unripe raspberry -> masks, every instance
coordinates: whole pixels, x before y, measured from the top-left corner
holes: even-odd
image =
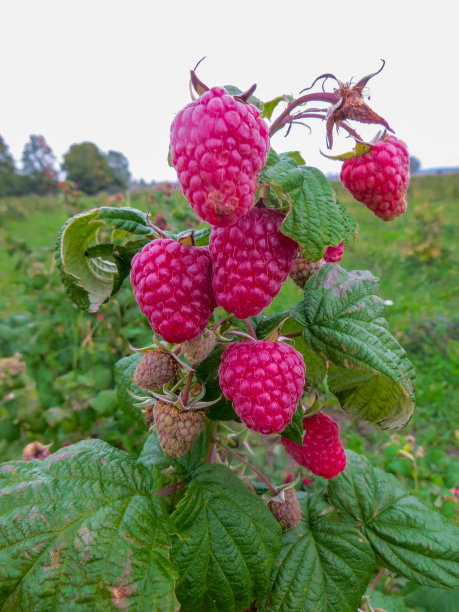
[[[326,263],[336,263],[341,261],[344,249],[344,244],[340,243],[337,247],[329,246],[326,250],[324,254],[323,258]]]
[[[31,461],[35,459],[44,459],[50,455],[49,449],[52,444],[45,445],[40,442],[36,441],[26,445],[23,450],[23,461]]]
[[[305,381],[305,366],[301,354],[288,344],[259,340],[230,344],[223,353],[219,370],[220,386],[225,397],[233,403],[234,410],[248,428],[264,434],[279,433],[290,423],[304,389]]]
[[[268,508],[279,523],[287,529],[295,528],[299,523],[301,519],[301,511],[294,488],[284,490],[284,502],[270,500],[268,503]]]
[[[325,265],[325,260],[323,259],[317,261],[304,259],[304,257],[300,257],[295,260],[293,268],[289,275],[293,282],[302,289],[304,289],[307,281]]]
[[[229,226],[246,214],[254,204],[255,192],[257,188],[257,177],[265,162],[270,145],[267,126],[254,106],[230,95],[222,88],[215,87],[207,91],[177,114],[171,126],[171,157],[178,174],[179,181],[185,196],[197,214],[212,225],[221,226]]]
[[[259,314],[268,305],[279,292],[283,283],[292,269],[298,252],[298,244],[278,230],[285,216],[277,210],[255,208],[229,228],[212,228],[209,245],[213,266],[212,286],[217,304],[242,319]]]
[[[322,412],[312,417],[303,419],[303,428],[305,432],[302,446],[282,437],[281,442],[288,454],[300,465],[304,466],[316,475],[321,476],[327,479],[332,479],[346,468],[346,455],[339,436],[338,424],[327,415]]]
[[[161,401],[155,405],[154,415],[157,434],[160,445],[164,453],[171,457],[181,457],[190,451],[193,447],[196,440],[204,430],[205,420],[205,415],[203,411],[190,409],[188,410],[180,410],[173,404]]]
[[[376,143],[369,152],[346,160],[343,164],[340,176],[341,181],[357,201],[364,203],[376,216],[386,221],[392,220],[406,211],[406,194],[409,183],[409,154],[405,143],[392,136],[387,136],[382,140]]]
[[[142,389],[146,390],[153,391],[176,379],[179,372],[179,366],[176,360],[170,354],[158,349],[154,349],[145,354],[145,355],[136,367],[133,377],[134,383]]]
[[[206,327],[215,305],[211,284],[211,262],[208,249],[203,247],[187,246],[171,239],[157,239],[146,245],[133,259],[130,278],[136,300],[143,314],[147,316],[153,330],[169,343],[180,343],[198,336]]]
[[[216,340],[215,333],[206,328],[197,338],[187,341],[182,344],[182,355],[193,365],[199,364],[211,353],[215,346]]]

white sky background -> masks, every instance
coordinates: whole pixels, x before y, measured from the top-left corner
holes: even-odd
[[[457,70],[459,55],[457,3],[453,0],[439,0],[427,3],[422,0],[351,1],[267,0],[263,3],[246,0],[211,1],[203,0],[0,0],[0,132],[18,163],[29,134],[43,134],[59,160],[72,144],[90,140],[105,152],[110,149],[122,152],[128,158],[133,178],[149,180],[176,179],[175,171],[167,166],[169,128],[175,113],[190,101],[188,86],[189,71],[201,57],[206,56],[197,73],[208,86],[232,84],[244,90],[257,83],[256,95],[265,102],[283,93],[296,95],[322,73],[332,72],[342,81],[359,78],[380,68],[380,57],[386,60],[386,68],[369,83],[372,108],[386,119],[398,136],[408,143],[411,154],[420,158],[423,168],[459,165],[458,136],[459,78]],[[294,127],[287,140],[278,134],[272,140],[277,151],[299,150],[308,163],[327,173],[338,173],[341,164],[321,157],[319,148],[326,152],[324,123],[312,119],[312,137],[304,127]],[[352,140],[335,139],[334,154],[352,149]],[[366,137],[380,129],[361,130]]]

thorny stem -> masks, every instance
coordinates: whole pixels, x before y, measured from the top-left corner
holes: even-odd
[[[194,367],[190,372],[188,376],[187,380],[182,399],[183,405],[185,406],[187,405],[188,397],[191,388],[193,376],[194,376]]]
[[[248,467],[261,478],[269,488],[274,495],[279,494],[276,488],[260,470],[250,463],[242,456],[224,443],[223,443],[221,438],[218,436],[216,436],[216,441],[231,454],[236,458],[243,463]]]
[[[292,101],[273,123],[269,132],[269,136],[272,137],[275,133],[281,129],[291,120],[290,113],[297,107],[312,101],[316,101],[327,102],[333,105],[337,103],[339,99],[336,94],[324,92],[322,93],[317,93],[307,94],[298,98],[298,99]]]
[[[185,485],[185,481],[181,481],[165,489],[161,490],[156,493],[158,496],[162,497],[166,496]]]
[[[255,330],[252,324],[248,318],[247,317],[244,321],[252,338],[256,340],[257,338]]]

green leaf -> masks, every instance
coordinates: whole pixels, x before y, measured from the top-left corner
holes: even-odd
[[[175,460],[164,454],[161,448],[156,431],[153,431],[148,437],[139,456],[139,462],[148,467],[152,466],[157,470],[161,471],[169,467]]]
[[[120,208],[102,207],[75,216],[68,220],[61,230],[56,245],[55,253],[56,263],[67,295],[79,308],[94,312],[118,290],[129,272],[131,257],[146,244],[147,237],[152,234],[151,228],[147,225],[144,213],[130,208]],[[104,242],[100,245],[100,231],[107,228],[142,236],[142,240],[126,240],[126,244],[120,245]]]
[[[421,610],[424,612],[457,612],[459,597],[459,587],[450,590],[418,586],[406,597],[406,603],[417,611]]]
[[[291,422],[281,433],[282,437],[286,438],[292,441],[301,446],[302,446],[303,442],[304,433],[303,426],[303,408],[301,402],[299,402],[297,409],[294,414]]]
[[[156,489],[156,472],[148,470],[125,452],[117,450],[100,440],[87,440],[61,450],[42,461],[6,463],[0,466],[0,607],[4,610],[85,610],[126,608],[169,612],[175,605],[174,587],[176,572],[169,558],[171,524],[161,499],[153,494]]]
[[[266,337],[271,332],[285,319],[290,315],[289,311],[282,311],[284,312],[277,313],[270,315],[257,315],[250,318],[255,330],[258,339],[262,339]]]
[[[298,166],[297,162],[288,152],[278,155],[271,150],[266,165],[261,171],[258,181],[260,186],[267,185],[271,187],[282,205],[288,204],[290,210],[282,226],[279,230],[299,243],[304,248],[304,257],[309,260],[319,261],[328,246],[336,246],[343,242],[347,243],[353,239],[357,232],[357,226],[354,220],[345,210],[342,204],[337,198],[329,181],[318,169],[304,166]]]
[[[141,419],[142,415],[140,408],[133,405],[140,402],[136,399],[131,394],[142,397],[146,396],[146,392],[139,388],[132,380],[136,367],[144,356],[142,353],[134,353],[119,360],[114,367],[114,375],[116,387],[119,406],[125,413],[134,418]]]
[[[375,557],[367,541],[358,531],[336,519],[331,515],[322,513],[322,505],[317,502],[314,497],[308,496],[303,508],[304,514],[298,527],[283,534],[282,548],[272,575],[270,592],[262,605],[261,610],[308,612],[355,612],[373,574],[375,565]]]
[[[358,523],[384,567],[422,585],[436,587],[440,586],[449,587],[459,585],[459,529],[450,524],[438,513],[424,505],[399,484],[393,476],[371,466],[365,457],[347,451],[347,470],[328,483],[328,491],[331,502],[341,513],[344,518],[353,524]]]
[[[306,367],[306,380],[312,385],[317,386],[323,381],[327,372],[327,365],[324,359],[320,356],[314,353],[308,346],[301,336],[298,336],[293,339],[295,349],[301,353]],[[286,321],[282,327],[282,333],[284,334],[301,331],[302,327],[299,323],[292,318],[291,318]]]
[[[383,302],[376,294],[379,281],[368,272],[358,271],[347,272],[337,264],[327,264],[306,283],[304,301],[297,304],[291,312],[294,319],[304,328],[302,336],[307,345],[338,368],[330,368],[329,387],[340,399],[343,408],[355,416],[377,423],[384,428],[400,427],[408,420],[413,410],[414,388],[414,370],[403,349],[387,329],[387,323],[383,317]]]
[[[269,585],[269,578],[274,561],[279,551],[281,539],[281,528],[261,500],[247,489],[229,469],[221,465],[203,465],[196,471],[185,496],[178,505],[173,517],[178,528],[188,534],[189,539],[175,540],[173,548],[173,558],[178,566],[180,574],[176,590],[182,612],[204,610],[234,611],[247,609],[256,598],[264,594]]]
[[[240,422],[239,418],[235,412],[232,403],[223,396],[220,386],[218,376],[218,371],[224,349],[218,345],[206,359],[197,366],[196,371],[196,375],[200,382],[204,384],[206,390],[203,401],[212,401],[221,396],[220,401],[210,407],[206,412],[206,416],[213,420],[232,420]]]
[[[275,109],[280,102],[284,101],[288,101],[288,100],[287,96],[279,96],[274,99],[264,103],[262,115],[262,118],[266,118],[270,120]]]

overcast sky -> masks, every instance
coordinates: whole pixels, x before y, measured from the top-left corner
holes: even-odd
[[[244,90],[257,83],[256,95],[265,101],[282,94],[296,95],[324,71],[333,73],[344,82],[378,70],[381,57],[387,61],[384,71],[369,82],[372,108],[386,119],[399,137],[407,142],[411,153],[421,160],[423,168],[459,165],[457,108],[459,97],[458,67],[459,56],[457,3],[452,0],[440,0],[430,3],[419,0],[353,1],[307,1],[193,0],[0,0],[0,49],[1,53],[0,132],[17,161],[30,134],[43,134],[59,159],[73,143],[94,141],[102,151],[119,150],[128,158],[133,177],[149,180],[176,179],[175,171],[167,166],[169,130],[174,114],[190,101],[188,85],[190,70],[202,56],[207,56],[197,74],[209,86],[233,84]],[[312,135],[303,127],[295,127],[287,139],[277,134],[272,143],[276,151],[299,150],[308,163],[326,172],[339,172],[340,163],[326,160],[318,151],[326,151],[324,124],[311,121]],[[343,138],[335,141],[334,153],[352,149],[352,142]],[[373,127],[366,136],[378,130]]]

